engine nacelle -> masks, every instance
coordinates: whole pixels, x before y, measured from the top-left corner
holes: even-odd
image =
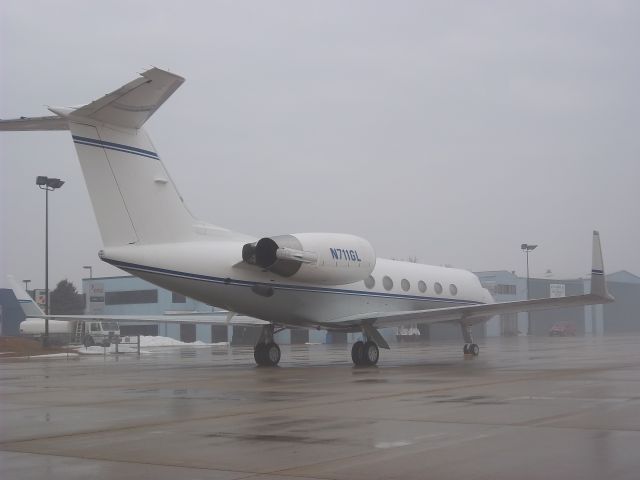
[[[369,276],[375,267],[376,257],[374,249],[369,242],[362,238],[353,235],[325,233],[301,233],[303,234],[283,235],[263,238],[256,242],[243,245],[242,257],[246,263],[257,266],[283,277],[288,277],[298,281],[330,285],[342,285],[362,280]]]

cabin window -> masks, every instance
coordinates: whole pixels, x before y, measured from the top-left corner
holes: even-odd
[[[437,294],[441,294],[443,290],[443,289],[442,285],[438,282],[437,281],[434,285],[434,289],[436,293]]]
[[[458,292],[458,289],[456,285],[454,284],[450,284],[449,288],[451,295],[456,296]]]
[[[418,288],[421,293],[425,293],[427,289],[427,286],[425,282],[421,280],[418,283]]]
[[[385,289],[389,291],[390,290],[393,288],[393,280],[388,276],[384,276],[383,279],[383,285]]]
[[[372,289],[375,285],[375,281],[374,277],[370,275],[364,281],[365,286],[370,289]]]
[[[410,282],[406,279],[402,279],[401,282],[401,286],[402,290],[406,292],[407,291],[410,289]]]

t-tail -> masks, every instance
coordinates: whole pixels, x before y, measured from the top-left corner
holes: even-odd
[[[182,77],[153,67],[117,90],[89,104],[76,108],[49,108],[56,116],[24,118],[0,121],[0,130],[70,130],[88,189],[104,245],[108,247],[130,244],[147,244],[185,241],[193,238],[195,220],[184,203],[143,126],[151,116],[184,81]]]
[[[44,318],[46,315],[38,305],[22,286],[12,275],[7,275],[8,282],[26,318]]]

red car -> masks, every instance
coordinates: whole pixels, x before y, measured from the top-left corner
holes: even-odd
[[[573,323],[567,322],[559,322],[552,326],[552,327],[549,331],[549,336],[576,336],[576,327]]]

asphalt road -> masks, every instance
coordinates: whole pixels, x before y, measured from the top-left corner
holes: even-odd
[[[60,359],[0,360],[0,479],[78,479],[95,478],[140,479],[393,479],[640,479],[640,336],[605,338],[513,338],[485,340],[479,358],[464,358],[460,344],[398,346],[390,352],[383,351],[378,368],[355,368],[350,363],[348,346],[283,346],[283,360],[278,368],[255,367],[251,348],[207,347],[175,347],[147,348],[140,358],[133,354]]]

